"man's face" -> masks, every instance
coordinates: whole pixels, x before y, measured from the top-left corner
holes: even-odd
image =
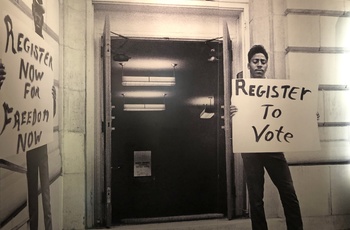
[[[268,62],[264,54],[260,53],[256,53],[251,59],[248,64],[248,68],[250,71],[250,77],[253,78],[265,78],[265,74],[268,66]]]

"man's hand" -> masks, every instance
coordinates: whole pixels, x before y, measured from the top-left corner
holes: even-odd
[[[1,63],[1,59],[0,62],[0,91],[1,89],[1,88],[5,79],[4,75],[6,75],[5,68],[5,66]]]
[[[230,105],[230,116],[231,118],[235,115],[238,110],[236,106],[232,105]]]
[[[53,102],[53,111],[55,117],[56,114],[56,90],[55,86],[52,86],[52,90]]]

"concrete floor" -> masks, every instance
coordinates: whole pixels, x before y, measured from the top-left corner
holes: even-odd
[[[114,226],[109,229],[122,230],[233,230],[231,229],[239,230],[250,230],[251,228],[250,219],[239,219],[230,221],[226,219],[212,219],[208,220],[183,221],[176,222],[160,223],[139,224],[135,225],[130,225]],[[287,228],[283,228],[284,223],[284,219],[275,219],[273,224],[275,227],[270,229],[274,229],[283,230]]]
[[[250,219],[235,219],[230,221],[224,218],[218,219],[203,220],[189,221],[185,221],[162,223],[156,223],[144,224],[130,225],[114,226],[108,229],[123,230],[251,230],[251,226]],[[327,216],[307,217],[303,218],[304,226],[304,230],[350,230],[350,215],[343,215],[339,216]],[[269,230],[286,230],[285,221],[283,218],[272,218],[268,220]]]

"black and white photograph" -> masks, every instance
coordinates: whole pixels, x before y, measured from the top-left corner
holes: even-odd
[[[350,75],[348,69],[350,58],[350,0],[65,0],[2,0],[0,12],[0,230],[69,230],[73,229],[168,230],[350,230]]]

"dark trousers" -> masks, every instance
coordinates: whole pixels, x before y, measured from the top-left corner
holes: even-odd
[[[302,230],[303,226],[299,204],[295,191],[290,171],[283,153],[243,153],[242,156],[246,177],[249,196],[252,227],[253,230],[266,230],[268,229],[265,215],[263,198],[264,194],[264,168],[265,168],[274,184],[278,189],[286,220],[287,228],[289,230]]]
[[[50,199],[50,193],[49,172],[48,163],[47,146],[45,145],[29,151],[28,151],[26,155],[27,163],[27,172],[28,194],[28,201],[30,224],[30,230],[37,230],[38,228],[38,172],[40,173],[40,182],[42,195],[42,199],[44,215],[44,222],[46,230],[52,230],[51,210]]]

